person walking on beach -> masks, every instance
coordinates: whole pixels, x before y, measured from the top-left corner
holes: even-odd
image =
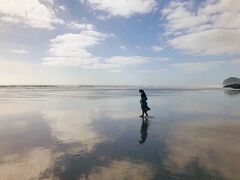
[[[141,93],[141,97],[140,102],[142,111],[142,115],[139,116],[142,117],[143,117],[145,112],[146,116],[148,116],[147,110],[148,112],[150,109],[147,104],[147,100],[148,100],[146,95],[143,89],[139,89],[139,93]]]

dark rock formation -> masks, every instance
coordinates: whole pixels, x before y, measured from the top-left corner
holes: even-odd
[[[235,77],[229,77],[229,78],[224,80],[223,83],[223,87],[227,88],[240,89],[240,79]]]

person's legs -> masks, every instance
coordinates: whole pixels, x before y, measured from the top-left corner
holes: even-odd
[[[145,113],[147,117],[148,115],[147,111],[146,110]]]
[[[139,116],[142,117],[144,116],[144,112],[142,108],[142,115]]]

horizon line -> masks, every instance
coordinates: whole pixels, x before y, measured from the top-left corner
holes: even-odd
[[[162,85],[135,85],[123,84],[119,85],[107,84],[7,84],[0,84],[0,87],[47,87],[62,86],[66,86],[64,87],[71,86],[81,86],[86,87],[90,86],[113,87],[137,87],[154,88],[164,88],[181,89],[205,89],[222,89],[223,87],[224,86],[217,85],[213,85],[197,86],[191,85],[193,86],[186,85],[180,86]]]

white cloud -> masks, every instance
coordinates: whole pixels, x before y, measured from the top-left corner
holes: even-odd
[[[127,48],[124,46],[120,46],[120,49],[126,50]]]
[[[145,69],[143,70],[139,70],[136,72],[143,73],[150,73],[154,71],[149,69]]]
[[[106,62],[109,64],[115,64],[121,66],[133,64],[140,64],[149,62],[151,59],[150,57],[136,56],[114,56],[108,59],[106,59]]]
[[[54,1],[50,0],[10,0],[12,1],[6,0],[1,0],[0,3],[0,22],[20,24],[26,25],[35,28],[40,28],[53,29],[55,25],[59,24],[63,24],[63,20],[57,18],[54,12],[54,5],[55,7]]]
[[[65,6],[59,6],[59,9],[63,11],[67,10],[66,9]]]
[[[96,18],[100,20],[105,20],[110,18],[110,16],[98,15]]]
[[[122,70],[120,69],[126,66],[133,65],[141,64],[150,62],[153,59],[149,57],[137,56],[114,56],[106,59],[102,59],[95,63],[85,67],[85,68],[92,69],[105,69],[111,71],[109,72],[114,72]]]
[[[145,14],[151,12],[157,4],[155,0],[130,0],[132,1],[126,0],[119,0],[115,1],[109,0],[87,0],[92,8],[98,10],[105,11],[108,15],[113,16],[118,16],[129,17],[136,14]]]
[[[206,62],[196,62],[180,63],[172,64],[171,66],[175,68],[176,68],[186,71],[204,71],[217,67],[226,63],[226,61],[210,61]]]
[[[211,30],[207,30],[199,32],[196,32],[180,36],[173,39],[169,40],[169,44],[178,49],[189,51],[193,53],[208,54],[216,55],[223,54],[239,54],[240,52],[240,31],[238,30],[227,30],[213,29]]]
[[[168,43],[175,48],[187,51],[188,52],[200,54],[211,54],[215,55],[226,54],[240,54],[240,11],[239,13],[240,5],[240,1],[228,0],[208,1],[201,3],[198,8],[193,10],[192,3],[179,1],[175,1],[171,1],[168,6],[161,11],[161,12],[165,19],[165,33],[169,38]]]
[[[159,61],[162,62],[169,61],[171,59],[168,57],[157,57],[159,58],[154,58],[155,61]]]
[[[164,49],[160,46],[152,46],[151,49],[156,52],[159,52],[163,50]]]
[[[85,0],[79,0],[83,5],[85,2]]]
[[[162,14],[165,18],[167,22],[165,25],[166,30],[168,34],[176,34],[180,33],[180,34],[184,33],[182,31],[186,32],[184,31],[190,32],[197,29],[194,28],[198,28],[204,25],[208,22],[209,18],[208,16],[203,14],[199,15],[194,15],[194,12],[191,12],[190,8],[191,4],[190,2],[171,1],[167,7],[162,10]]]
[[[110,34],[105,34],[92,30],[84,30],[77,34],[67,34],[59,35],[55,38],[50,40],[49,50],[48,51],[48,56],[44,58],[42,64],[45,65],[59,66],[72,67],[79,67],[89,69],[105,69],[113,71],[118,71],[124,66],[145,63],[149,62],[151,59],[150,57],[134,56],[114,56],[109,58],[105,58],[94,56],[88,49],[97,45],[102,41],[103,41],[107,38],[113,36]]]
[[[50,40],[50,43],[49,56],[44,58],[43,60],[44,60],[43,64],[48,65],[74,66],[84,66],[88,65],[95,64],[97,63],[99,59],[98,57],[94,57],[88,50],[88,48],[92,47],[98,44],[102,41],[106,39],[108,35],[107,34],[103,34],[99,32],[91,30],[87,30],[89,31],[82,31],[81,33],[77,34],[66,34],[57,36],[55,39]]]
[[[71,29],[84,30],[94,30],[95,29],[94,25],[86,23],[71,22],[71,23],[68,24],[68,25]]]
[[[10,51],[17,54],[27,54],[28,52],[26,50],[22,49],[17,49]]]

